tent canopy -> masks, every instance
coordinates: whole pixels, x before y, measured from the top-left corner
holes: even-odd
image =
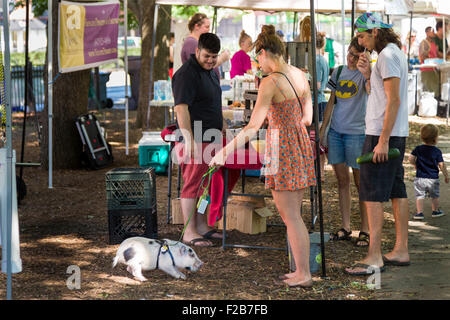
[[[156,4],[175,5],[206,5],[210,6],[234,9],[249,10],[276,11],[285,11],[308,12],[310,11],[310,0],[285,0],[281,1],[267,0],[210,0],[206,4],[204,0],[156,0]],[[318,13],[340,12],[342,7],[342,0],[317,0],[315,11]],[[383,11],[384,9],[383,1],[371,0],[355,0],[355,11],[359,12],[374,11]],[[352,6],[352,0],[344,0],[344,8],[350,13]]]
[[[413,8],[414,13],[425,14],[436,14],[441,15],[450,16],[450,1],[446,0],[419,0],[414,2],[414,10]]]

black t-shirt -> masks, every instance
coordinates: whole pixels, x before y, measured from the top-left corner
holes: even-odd
[[[202,121],[202,137],[206,130],[213,129],[222,130],[223,124],[222,105],[220,81],[214,70],[205,70],[198,63],[194,54],[189,58],[176,72],[173,76],[172,83],[174,101],[175,105],[182,104],[187,104],[190,116],[192,130],[195,138],[194,125],[194,121]],[[201,139],[205,142],[211,142],[211,139]]]
[[[442,152],[437,147],[429,145],[420,145],[415,148],[412,153],[416,158],[416,169],[417,167],[416,177],[420,178],[437,179],[439,178],[439,170],[438,163],[443,162]]]

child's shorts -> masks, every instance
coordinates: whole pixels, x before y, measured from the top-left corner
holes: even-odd
[[[439,198],[440,193],[439,191],[440,187],[439,183],[439,179],[435,179],[423,178],[416,177],[414,180],[414,185],[415,195],[416,199],[423,199],[425,198],[427,193],[429,194],[430,198]]]

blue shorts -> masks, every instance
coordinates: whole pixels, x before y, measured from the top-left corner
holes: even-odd
[[[333,165],[334,164],[345,163],[349,167],[356,169],[360,168],[359,164],[357,164],[356,159],[361,156],[365,138],[365,134],[356,135],[350,134],[341,134],[330,128],[328,135],[328,163]]]

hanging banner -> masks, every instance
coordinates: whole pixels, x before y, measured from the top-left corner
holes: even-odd
[[[118,57],[118,52],[117,48],[119,24],[119,14],[120,6],[119,2],[76,3],[76,2],[62,1],[59,5],[59,25],[58,29],[59,41],[59,71],[63,73],[92,68],[106,63],[115,62]]]

